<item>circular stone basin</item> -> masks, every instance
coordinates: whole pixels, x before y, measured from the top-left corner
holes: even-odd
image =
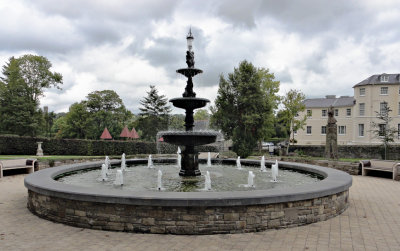
[[[217,137],[220,133],[219,133],[215,131],[163,131],[158,134],[163,136],[164,141],[172,144],[179,145],[187,145],[194,146],[203,145],[215,142]]]
[[[206,106],[208,102],[211,102],[207,99],[203,98],[188,97],[184,97],[182,98],[173,98],[168,101],[173,103],[173,106],[184,109],[188,109],[192,110]]]
[[[136,191],[116,189],[92,188],[66,184],[56,181],[55,177],[71,172],[101,167],[102,162],[87,163],[62,166],[42,170],[29,175],[25,179],[25,185],[28,189],[28,207],[30,211],[39,216],[50,220],[80,227],[96,229],[122,231],[152,233],[191,234],[238,233],[261,231],[268,229],[292,227],[328,219],[342,213],[348,206],[349,187],[352,183],[351,176],[346,173],[333,169],[312,165],[287,162],[279,162],[279,167],[313,173],[325,177],[321,181],[314,183],[285,188],[277,188],[262,190],[223,192],[176,192]],[[255,166],[255,171],[259,169],[260,162],[255,160],[241,160],[242,166]],[[128,160],[127,164],[131,165],[148,164],[146,159],[140,160]],[[153,162],[176,163],[176,159],[162,159]],[[220,161],[224,164],[235,165],[236,159]],[[112,165],[119,165],[121,161],[112,161]],[[266,161],[266,165],[270,166],[274,162]]]

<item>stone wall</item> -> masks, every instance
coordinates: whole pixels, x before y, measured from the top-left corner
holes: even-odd
[[[338,158],[351,158],[374,159],[380,159],[384,158],[384,150],[382,146],[378,145],[338,145]],[[290,146],[290,151],[297,151],[309,156],[316,157],[324,157],[325,146],[293,145],[295,146]],[[390,145],[387,150],[387,159],[396,160],[400,159],[400,145]]]
[[[351,175],[361,175],[361,168],[358,163],[354,162],[349,162],[330,160],[319,160],[308,158],[302,158],[300,157],[298,158],[281,156],[280,159],[282,161],[295,162],[321,166],[343,171]]]
[[[307,200],[263,205],[212,207],[177,207],[155,206],[144,206],[78,201],[47,196],[28,190],[28,207],[30,211],[39,216],[54,221],[79,227],[106,230],[152,233],[187,234],[243,233],[298,226],[328,219],[342,213],[348,206],[348,190],[328,196]]]

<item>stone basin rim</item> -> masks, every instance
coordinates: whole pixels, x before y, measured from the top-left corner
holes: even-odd
[[[100,167],[103,161],[94,162],[82,163],[62,166],[44,169],[26,176],[24,182],[26,188],[40,194],[73,200],[106,203],[149,206],[162,206],[181,207],[194,206],[198,207],[215,206],[233,206],[267,204],[298,201],[322,197],[342,192],[348,190],[352,183],[352,179],[350,175],[341,171],[325,167],[300,163],[286,162],[279,162],[280,167],[297,170],[315,173],[326,177],[317,183],[296,186],[291,188],[244,191],[220,192],[174,192],[140,191],[136,192],[120,190],[102,189],[76,186],[62,183],[54,180],[55,177],[64,173],[86,169]],[[259,160],[241,160],[242,165],[249,165],[254,166],[258,170],[259,164]],[[126,164],[143,164],[147,163],[147,159],[129,159]],[[237,159],[224,159],[226,160],[213,159],[213,161],[219,161],[223,164],[229,164],[234,165]],[[173,163],[174,159],[154,159],[155,163]],[[111,161],[112,165],[120,164],[120,160],[115,160]],[[267,160],[265,165],[270,165],[275,162]]]

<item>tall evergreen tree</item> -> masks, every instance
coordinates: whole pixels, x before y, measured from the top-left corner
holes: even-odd
[[[150,91],[147,92],[147,96],[143,98],[140,102],[141,105],[140,110],[140,117],[138,123],[138,128],[142,133],[142,138],[150,141],[154,141],[156,137],[157,132],[159,131],[168,129],[168,121],[171,110],[170,106],[167,105],[168,101],[164,95],[159,95],[157,90],[154,85],[150,85]]]
[[[44,120],[42,111],[39,108],[39,99],[43,94],[44,88],[48,88],[52,86],[58,87],[62,82],[62,76],[58,73],[53,73],[49,70],[52,64],[44,57],[31,55],[25,55],[19,58],[11,57],[2,70],[3,77],[0,78],[0,115],[2,119],[0,121],[0,131],[6,133],[35,136],[43,127]]]
[[[239,156],[246,157],[250,154],[260,141],[268,137],[273,131],[273,111],[277,106],[279,98],[277,95],[279,88],[279,81],[274,81],[274,75],[267,69],[254,67],[253,64],[246,61],[242,61],[237,69],[236,67],[233,73],[229,73],[226,80],[222,74],[220,78],[218,94],[212,112],[211,122],[214,127],[219,127],[224,133],[227,138],[232,138],[233,142],[233,149]]]

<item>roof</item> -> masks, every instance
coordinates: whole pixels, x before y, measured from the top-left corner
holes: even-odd
[[[136,139],[140,137],[139,136],[135,129],[136,128],[132,128],[132,129],[130,133],[130,138]]]
[[[399,73],[395,74],[390,74],[382,73],[384,74],[379,74],[373,75],[357,84],[353,86],[353,88],[358,86],[369,85],[383,85],[400,84],[400,75]],[[388,77],[388,81],[382,82],[381,80],[381,76],[386,76]]]
[[[333,95],[327,95],[327,97],[326,98],[306,99],[304,102],[306,108],[327,108],[331,106],[336,107],[345,107],[352,106],[356,103],[354,97],[344,96],[337,98]]]
[[[122,131],[120,135],[120,137],[123,137],[128,138],[132,135],[131,134],[128,128],[126,127],[128,126],[125,126]]]
[[[103,131],[102,135],[101,135],[100,139],[112,139],[112,137],[109,132],[107,128],[106,127]]]

